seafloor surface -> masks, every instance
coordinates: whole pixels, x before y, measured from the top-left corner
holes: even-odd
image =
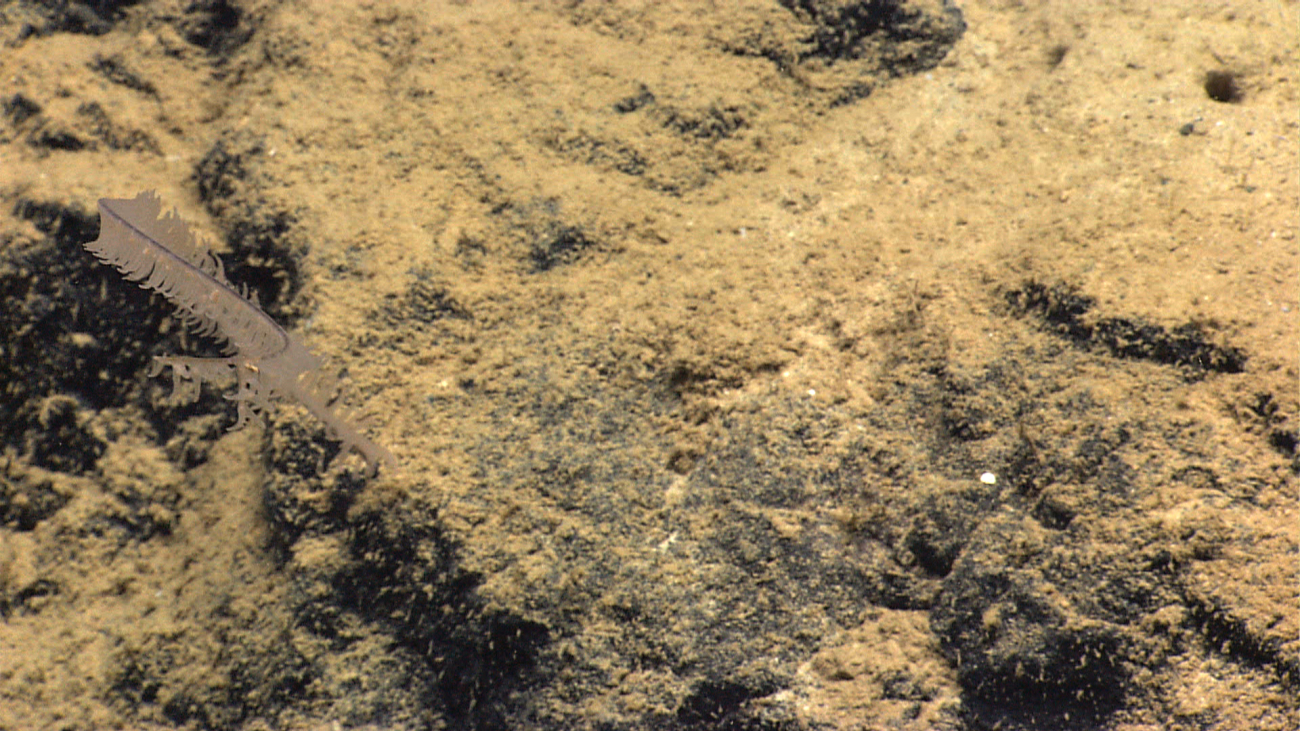
[[[61,3],[0,3],[0,729],[909,729],[1293,730],[1300,726],[1297,441],[1298,3],[745,0],[734,2],[272,2],[263,0]],[[168,401],[169,381],[147,377],[151,355],[216,353],[216,345],[185,333],[168,307],[80,250],[97,232],[96,200],[154,189],[215,244],[230,274],[343,375],[341,398],[402,464],[372,480],[297,405],[284,404],[261,426],[227,434],[233,407],[215,390],[190,407]]]

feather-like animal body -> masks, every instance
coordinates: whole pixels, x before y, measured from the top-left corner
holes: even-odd
[[[214,338],[225,344],[226,358],[156,357],[151,375],[159,375],[167,366],[172,368],[175,398],[189,401],[197,397],[200,382],[236,379],[237,389],[226,397],[237,402],[236,430],[248,423],[254,413],[267,411],[273,397],[295,399],[325,424],[331,435],[364,457],[373,475],[381,464],[396,466],[394,455],[368,439],[338,414],[315,385],[321,381],[314,372],[322,362],[296,337],[285,331],[249,297],[226,279],[220,259],[197,240],[185,222],[174,211],[162,214],[161,200],[149,190],[132,199],[99,199],[101,222],[99,237],[83,246],[102,262],[116,268],[126,278],[165,297],[176,309],[183,321],[196,333]]]

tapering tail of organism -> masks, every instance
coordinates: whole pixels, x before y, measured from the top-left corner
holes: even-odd
[[[235,430],[246,425],[255,413],[266,413],[273,398],[296,400],[321,421],[332,436],[342,442],[344,451],[354,450],[364,458],[373,477],[381,465],[396,467],[396,459],[387,449],[371,441],[332,408],[316,373],[322,362],[294,335],[287,332],[265,313],[244,287],[238,289],[227,280],[220,259],[198,240],[174,210],[162,216],[159,196],[148,190],[131,199],[99,199],[100,237],[83,245],[103,263],[115,267],[125,278],[162,295],[175,307],[179,316],[192,331],[224,343],[226,356],[214,358],[170,356],[156,358],[150,375],[156,376],[169,366],[172,370],[175,400],[192,400],[198,397],[200,382],[236,381],[237,387],[227,398],[237,403]]]

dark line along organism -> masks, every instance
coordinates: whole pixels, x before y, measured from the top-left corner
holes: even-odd
[[[98,204],[101,220],[99,237],[83,246],[103,263],[115,267],[125,278],[160,294],[172,304],[185,324],[198,334],[213,338],[224,344],[225,356],[212,358],[172,356],[156,356],[150,376],[156,376],[169,366],[173,375],[173,398],[181,402],[197,399],[201,382],[237,382],[236,390],[225,397],[237,403],[236,430],[246,425],[255,413],[266,413],[273,398],[296,400],[321,421],[346,450],[354,450],[364,458],[372,476],[381,466],[396,467],[396,459],[388,450],[365,437],[358,429],[336,412],[322,392],[317,370],[323,363],[298,337],[287,332],[266,314],[244,288],[237,289],[226,279],[221,260],[198,240],[174,210],[162,216],[159,196],[148,190],[131,199],[100,199]]]

